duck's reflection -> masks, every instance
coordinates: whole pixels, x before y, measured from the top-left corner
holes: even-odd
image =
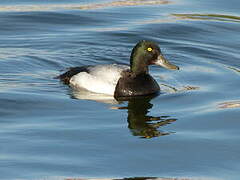
[[[127,109],[128,111],[128,117],[127,119],[128,123],[128,127],[133,135],[135,136],[139,136],[142,138],[150,138],[162,136],[170,134],[174,132],[166,132],[158,128],[167,125],[177,120],[168,116],[150,116],[148,115],[149,111],[153,106],[154,105],[149,102],[157,95],[131,98],[121,98],[116,100],[112,96],[108,96],[100,94],[97,94],[86,91],[72,91],[71,96],[73,97],[71,98],[90,100],[111,104],[120,104],[125,101],[127,101],[128,105],[124,107],[116,107],[112,109]]]
[[[174,132],[166,132],[158,129],[161,127],[176,121],[176,119],[171,118],[168,116],[152,116],[146,115],[150,112],[148,111],[154,106],[150,102],[153,97],[154,99],[154,96],[150,96],[146,97],[140,97],[128,99],[128,106],[126,107],[128,110],[128,127],[134,136],[139,136],[143,138],[150,138],[162,136],[170,134]]]

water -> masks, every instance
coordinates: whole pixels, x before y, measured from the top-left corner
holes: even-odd
[[[208,0],[194,1],[186,0],[156,1],[99,1],[87,0],[79,2],[77,0],[45,1],[36,0],[12,1],[1,0],[0,5],[0,125],[0,179],[53,179],[76,178],[118,178],[143,177],[223,179],[239,179],[240,164],[239,145],[240,135],[239,106],[240,108],[239,89],[240,71],[239,58],[240,36],[239,32],[240,26],[239,1]],[[151,73],[161,86],[162,94],[156,97],[149,97],[120,102],[91,94],[78,93],[53,78],[64,71],[68,67],[95,64],[118,63],[128,63],[130,52],[135,43],[143,39],[153,40],[158,43],[167,58],[180,67],[180,71],[170,71],[157,67],[151,67]]]

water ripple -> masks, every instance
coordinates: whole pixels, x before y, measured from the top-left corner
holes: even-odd
[[[229,15],[221,14],[173,14],[171,15],[177,18],[177,19],[184,20],[199,20],[216,21],[232,22],[236,22],[239,23],[240,21],[240,17],[238,16]]]
[[[3,11],[15,11],[19,12],[24,11],[47,11],[51,10],[68,9],[79,9],[84,10],[95,9],[99,9],[113,7],[133,6],[152,5],[168,4],[173,2],[167,0],[119,0],[121,1],[116,1],[101,3],[83,4],[85,5],[75,4],[57,4],[37,5],[14,5],[4,6],[0,7],[0,12]]]

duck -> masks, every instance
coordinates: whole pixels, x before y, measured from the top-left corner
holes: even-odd
[[[146,40],[140,40],[133,48],[130,57],[130,66],[121,64],[111,64],[89,65],[82,66],[69,68],[68,71],[58,76],[59,80],[75,89],[81,90],[82,89],[95,93],[105,94],[112,96],[117,99],[123,97],[123,98],[130,97],[150,95],[159,93],[160,89],[159,85],[155,79],[149,74],[149,66],[154,65],[161,66],[167,69],[174,70],[179,70],[179,67],[169,62],[163,55],[159,46],[154,42]]]

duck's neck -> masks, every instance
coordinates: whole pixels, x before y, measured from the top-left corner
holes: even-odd
[[[130,60],[130,68],[131,72],[137,75],[140,74],[148,74],[148,66],[145,61],[143,56],[140,55],[132,54]]]

